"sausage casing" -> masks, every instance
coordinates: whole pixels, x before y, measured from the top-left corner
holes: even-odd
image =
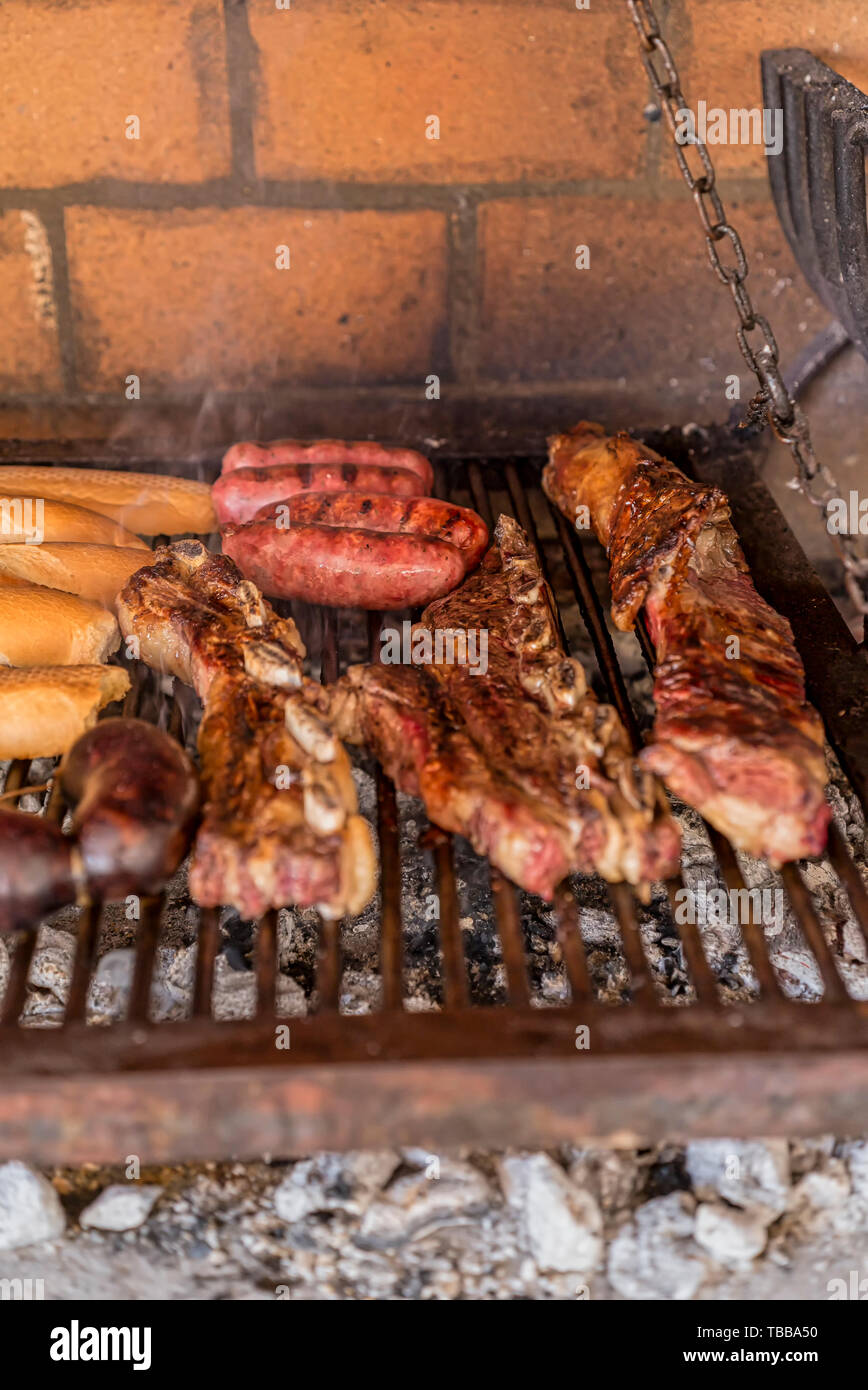
[[[316,603],[380,610],[417,606],[452,590],[480,560],[488,541],[487,527],[474,512],[431,498],[406,499],[350,493],[304,494],[269,508],[248,524],[223,530],[223,549],[266,594]]]
[[[292,463],[267,466],[238,468],[219,477],[212,488],[212,499],[219,524],[242,523],[251,519],[264,507],[305,492],[334,492],[349,491],[405,497],[422,496],[425,490],[424,481],[417,472],[407,468],[368,464]]]
[[[77,888],[72,856],[73,844],[55,824],[40,816],[16,810],[0,809],[0,931],[12,931],[20,928],[38,926],[42,918],[59,907],[76,902]]]
[[[423,482],[423,493],[429,493],[433,485],[433,471],[431,463],[426,457],[411,449],[385,446],[373,441],[320,440],[307,442],[295,440],[282,439],[268,442],[246,441],[233,445],[223,457],[221,471],[224,475],[241,467],[266,467],[284,464],[372,465],[404,468],[416,473]]]
[[[60,768],[63,791],[73,810],[73,828],[88,889],[96,896],[116,898],[132,893],[151,895],[159,892],[177,868],[188,848],[199,804],[199,782],[191,760],[172,737],[138,718],[104,719],[75,742]]]

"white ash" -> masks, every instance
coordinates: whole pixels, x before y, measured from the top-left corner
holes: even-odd
[[[767,1223],[756,1214],[718,1203],[701,1203],[696,1210],[694,1224],[694,1239],[702,1249],[720,1263],[739,1265],[749,1262],[762,1253],[767,1243]]]
[[[789,1146],[785,1140],[745,1141],[723,1139],[688,1142],[685,1154],[685,1167],[695,1192],[704,1198],[719,1197],[737,1207],[764,1215],[770,1222],[785,1210],[789,1199],[791,1175]]]
[[[505,1156],[498,1165],[499,1177],[508,1202],[521,1216],[528,1250],[539,1268],[548,1271],[590,1273],[594,1270],[602,1253],[602,1219],[599,1207],[589,1191],[572,1183],[561,1167],[544,1153]]]
[[[395,1248],[413,1238],[428,1235],[445,1226],[469,1222],[479,1217],[490,1207],[493,1194],[487,1179],[470,1164],[445,1158],[439,1160],[435,1169],[424,1168],[397,1176],[364,1213],[356,1240],[361,1248],[374,1250]]]
[[[694,1202],[684,1192],[672,1192],[666,1196],[653,1199],[638,1208],[634,1219],[617,1234],[609,1250],[607,1271],[609,1280],[616,1292],[626,1299],[659,1300],[686,1300],[694,1296],[707,1276],[708,1266],[693,1238],[694,1228]]]
[[[66,1225],[65,1214],[55,1189],[42,1173],[22,1162],[10,1161],[0,1165],[0,1250],[6,1251],[55,1239],[63,1233]]]
[[[737,1206],[707,1181],[711,1154],[692,1183],[686,1149],[670,1143],[645,1149],[569,1148],[563,1151],[490,1153],[473,1150],[436,1154],[420,1148],[318,1155],[288,1162],[206,1164],[144,1169],[138,1183],[125,1182],[122,1169],[55,1170],[38,1190],[52,1209],[51,1271],[63,1296],[161,1296],[160,1285],[178,1299],[544,1299],[829,1299],[829,1281],[852,1268],[868,1277],[868,1141],[856,1137],[845,1142],[825,1138],[786,1145],[782,1163],[777,1140],[752,1140],[774,1155],[774,1179],[756,1153],[750,1161],[767,1202],[783,1181],[783,1209],[772,1219],[767,1205]],[[128,1230],[99,1230],[81,1219],[100,1194],[118,1185],[127,1193],[157,1188],[160,1195],[141,1224]],[[42,1275],[46,1263],[37,1246],[5,1251],[0,1272],[7,1278]],[[589,1245],[560,1229],[565,1213],[592,1237]],[[540,1218],[551,1201],[559,1221]]]
[[[112,1184],[103,1190],[99,1195],[81,1214],[79,1219],[82,1227],[108,1231],[127,1231],[141,1226],[147,1219],[163,1190],[157,1185],[128,1184]]]

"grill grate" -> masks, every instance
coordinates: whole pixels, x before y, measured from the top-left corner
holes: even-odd
[[[780,879],[822,983],[822,998],[810,1003],[787,997],[773,965],[763,924],[754,914],[739,930],[756,986],[754,998],[729,1002],[698,925],[674,923],[690,991],[675,1001],[648,960],[636,900],[623,885],[606,889],[630,980],[629,1002],[602,1002],[590,964],[582,917],[601,894],[599,881],[578,878],[559,892],[553,914],[568,998],[540,1008],[529,975],[527,898],[493,869],[489,879],[506,1002],[473,1004],[453,837],[429,827],[421,839],[431,855],[437,894],[441,1001],[438,1011],[415,1013],[406,1007],[404,888],[396,790],[376,771],[376,821],[381,877],[379,944],[381,1007],[366,1015],[341,1012],[342,937],[349,924],[320,922],[309,1014],[285,1020],[277,1011],[279,916],[271,912],[256,926],[254,1017],[222,1023],[211,1017],[214,973],[222,938],[219,912],[199,913],[191,1015],[182,1021],[152,1022],[148,1013],[165,903],[142,902],[126,1020],[99,1027],[85,1022],[104,909],[97,903],[79,913],[76,949],[62,1027],[21,1026],[37,933],[21,933],[15,942],[0,1015],[0,1152],[42,1160],[112,1159],[131,1150],[151,1159],[297,1152],[315,1147],[394,1143],[542,1143],[587,1136],[653,1139],[662,1135],[864,1129],[868,1116],[868,1004],[851,997],[800,867],[788,864]],[[491,525],[500,509],[511,511],[530,536],[558,599],[562,630],[577,629],[578,614],[589,637],[606,698],[617,708],[636,748],[641,745],[641,723],[597,594],[600,558],[543,499],[533,461],[438,463],[438,494],[470,502]],[[297,616],[323,681],[336,680],[346,651],[363,643],[374,659],[379,646],[380,618],[307,610]],[[136,662],[124,712],[156,719],[178,736],[185,724],[184,701],[164,694],[160,680]],[[868,894],[841,830],[833,826],[827,862],[848,896],[852,918],[868,946]],[[706,827],[722,883],[735,892],[747,889],[739,858],[723,836]],[[25,785],[29,765],[15,762],[7,773],[7,791]],[[58,820],[63,808],[54,783],[44,813]],[[666,885],[671,907],[685,885],[683,875]],[[635,634],[649,666],[654,654],[642,628]],[[289,1027],[290,1048],[275,1043],[281,1024]],[[588,1049],[576,1047],[578,1026],[588,1028]],[[810,694],[831,723],[817,689]]]

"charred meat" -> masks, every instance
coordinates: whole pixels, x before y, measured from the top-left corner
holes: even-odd
[[[211,555],[200,542],[182,541],[156,551],[154,564],[135,573],[121,596],[119,618],[123,632],[138,639],[140,656],[153,668],[172,674],[194,686],[205,707],[198,740],[204,808],[189,875],[192,897],[203,906],[233,905],[246,918],[289,903],[318,907],[328,917],[358,912],[370,898],[375,884],[374,856],[367,824],[357,813],[357,799],[346,752],[323,721],[314,716],[301,695],[303,645],[293,622],[278,618],[228,557]]]
[[[329,713],[340,735],[370,747],[400,789],[420,796],[433,823],[468,838],[476,850],[519,885],[551,901],[558,883],[571,871],[596,872],[613,881],[626,880],[640,887],[675,870],[678,860],[680,836],[656,781],[633,762],[626,734],[614,710],[598,702],[588,688],[582,667],[562,650],[551,597],[528,539],[512,519],[500,516],[494,543],[477,571],[457,590],[427,607],[413,634],[415,645],[429,650],[423,664],[354,667],[336,686],[310,694]],[[487,670],[447,658],[451,650],[437,636],[472,631],[487,634]]]
[[[643,767],[661,776],[673,792],[730,838],[733,844],[778,866],[788,860],[822,852],[830,813],[824,795],[826,780],[823,727],[818,715],[805,700],[804,673],[789,624],[757,594],[731,522],[727,499],[718,489],[696,485],[673,465],[624,434],[608,438],[600,426],[585,423],[550,441],[550,461],[542,476],[545,492],[571,522],[582,522],[587,514],[610,559],[614,623],[624,631],[632,627],[643,605],[656,651],[654,695],[658,713],[651,741],[639,756]]]

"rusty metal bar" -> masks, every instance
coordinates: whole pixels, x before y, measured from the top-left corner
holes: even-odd
[[[323,684],[332,684],[337,680],[339,667],[337,644],[337,629],[336,614],[334,609],[326,607],[322,609],[323,616],[321,666],[321,680]]]
[[[658,1005],[652,974],[641,939],[641,931],[636,912],[635,900],[627,885],[623,883],[606,884],[621,934],[624,954],[631,977],[631,991],[634,1004],[653,1008]]]
[[[68,995],[64,1023],[69,1024],[83,1020],[86,1014],[87,996],[95,957],[103,904],[95,902],[83,907],[79,919],[77,940],[70,987]]]
[[[490,871],[490,880],[506,978],[507,993],[511,1003],[518,1008],[529,1003],[529,995],[524,942],[517,889],[493,866]]]
[[[490,533],[493,529],[494,521],[493,511],[489,494],[484,482],[480,465],[475,462],[470,462],[467,469],[471,492],[475,509],[485,522]]]
[[[439,833],[434,853],[440,911],[439,920],[439,931],[443,968],[443,1004],[446,1009],[462,1008],[467,1002],[467,981],[461,928],[459,922],[458,901],[452,850],[452,837],[444,833]]]
[[[835,871],[846,890],[856,920],[867,947],[868,945],[868,893],[855,865],[844,837],[833,820],[829,828],[828,850],[829,858]]]
[[[277,912],[272,909],[265,913],[257,924],[257,932],[255,954],[255,966],[257,989],[257,1016],[274,1015],[276,1002],[277,962]]]
[[[683,873],[679,872],[677,876],[666,881],[666,888],[673,920],[673,929],[679,937],[691,981],[698,1000],[710,1008],[720,1007],[721,1003],[714,974],[709,964],[702,945],[701,934],[697,925],[689,921],[679,922],[676,914],[677,906],[676,893],[687,891]]]
[[[636,749],[642,746],[641,734],[607,626],[598,602],[585,555],[562,514],[551,506],[552,514],[556,524],[581,615],[592,642],[600,672],[605,682],[610,698]]]
[[[163,898],[146,898],[141,900],[141,914],[137,926],[134,971],[129,1000],[128,1016],[131,1021],[144,1022],[148,1016],[156,950],[159,938]]]
[[[210,1017],[214,969],[219,943],[219,917],[217,909],[213,908],[200,909],[197,940],[192,1011],[194,1017]]]
[[[402,891],[399,843],[397,825],[397,807],[395,787],[378,766],[376,771],[377,815],[377,831],[380,849],[381,915],[380,960],[383,995],[383,1008],[389,1010],[402,1008],[403,994],[403,934],[401,910]]]
[[[769,997],[783,998],[783,992],[769,956],[763,921],[757,918],[752,900],[748,896],[749,912],[749,921],[739,925],[750,963],[758,982],[761,993]],[[733,848],[724,835],[713,827],[706,825],[706,830],[719,863],[728,889],[741,893],[748,891]]]
[[[17,1021],[25,1004],[28,978],[37,938],[37,931],[29,931],[19,934],[12,957],[0,1014],[0,1026],[13,1026]]]
[[[380,956],[384,1011],[402,1009],[403,993],[403,931],[401,910],[402,888],[396,792],[393,784],[377,763],[375,774],[377,805],[377,830],[380,852],[381,919]],[[380,657],[380,617],[371,613],[368,624],[371,660],[376,663]]]
[[[316,987],[319,1011],[335,1011],[339,1009],[342,966],[340,937],[342,924],[337,921],[320,918],[319,924],[316,975]]]
[[[555,906],[557,925],[557,939],[561,949],[566,973],[573,1001],[577,1002],[590,998],[592,991],[590,977],[581,932],[579,906],[574,893],[563,883],[556,892]]]
[[[852,1002],[839,974],[809,894],[799,871],[794,862],[783,865],[780,872],[795,915],[808,945],[815,958],[824,986],[824,999],[840,1003]]]

